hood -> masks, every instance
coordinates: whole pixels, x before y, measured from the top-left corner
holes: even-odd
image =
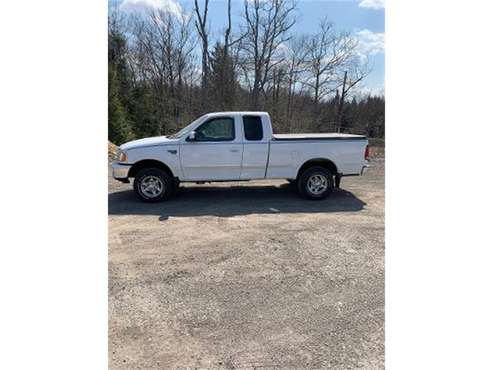
[[[128,142],[119,146],[123,150],[129,150],[144,147],[161,145],[172,144],[177,144],[179,140],[177,139],[171,139],[164,136],[160,136],[158,137],[153,137],[140,139]]]

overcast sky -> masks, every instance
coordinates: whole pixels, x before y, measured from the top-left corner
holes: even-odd
[[[292,30],[295,34],[306,33],[313,33],[317,31],[319,19],[327,16],[338,29],[348,31],[358,38],[361,54],[370,55],[370,63],[373,68],[371,73],[366,79],[361,91],[379,94],[384,94],[384,29],[385,25],[384,18],[384,0],[297,0],[298,20]],[[176,14],[191,12],[193,0],[117,0],[124,11],[129,12],[144,8],[160,8]],[[227,20],[227,0],[210,0],[209,9],[209,17],[212,36],[219,36],[221,31],[225,28]],[[238,21],[243,9],[243,0],[232,0],[232,6],[233,22]],[[200,0],[201,4],[205,1]]]

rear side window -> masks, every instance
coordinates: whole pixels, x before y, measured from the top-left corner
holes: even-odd
[[[251,141],[257,141],[262,140],[263,136],[263,129],[262,124],[261,117],[257,116],[243,116],[243,123],[245,136],[246,140]]]

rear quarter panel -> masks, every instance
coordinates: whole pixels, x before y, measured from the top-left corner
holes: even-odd
[[[339,173],[346,175],[351,174],[360,174],[363,166],[366,164],[364,157],[365,148],[368,142],[367,140],[322,140],[318,141],[272,141],[270,148],[270,155],[267,174],[267,178],[296,178],[299,169],[307,161],[315,159],[327,159],[335,163]]]

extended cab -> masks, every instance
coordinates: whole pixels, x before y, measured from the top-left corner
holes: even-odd
[[[365,136],[344,134],[273,134],[269,114],[264,112],[221,112],[207,114],[199,118],[174,135],[149,138],[132,141],[121,145],[117,153],[117,157],[112,166],[114,179],[129,183],[129,178],[134,178],[134,190],[143,201],[158,201],[168,199],[176,190],[180,182],[240,181],[258,179],[286,179],[295,184],[300,194],[307,199],[322,199],[328,196],[333,188],[339,186],[342,176],[361,175],[368,162],[368,141]]]

